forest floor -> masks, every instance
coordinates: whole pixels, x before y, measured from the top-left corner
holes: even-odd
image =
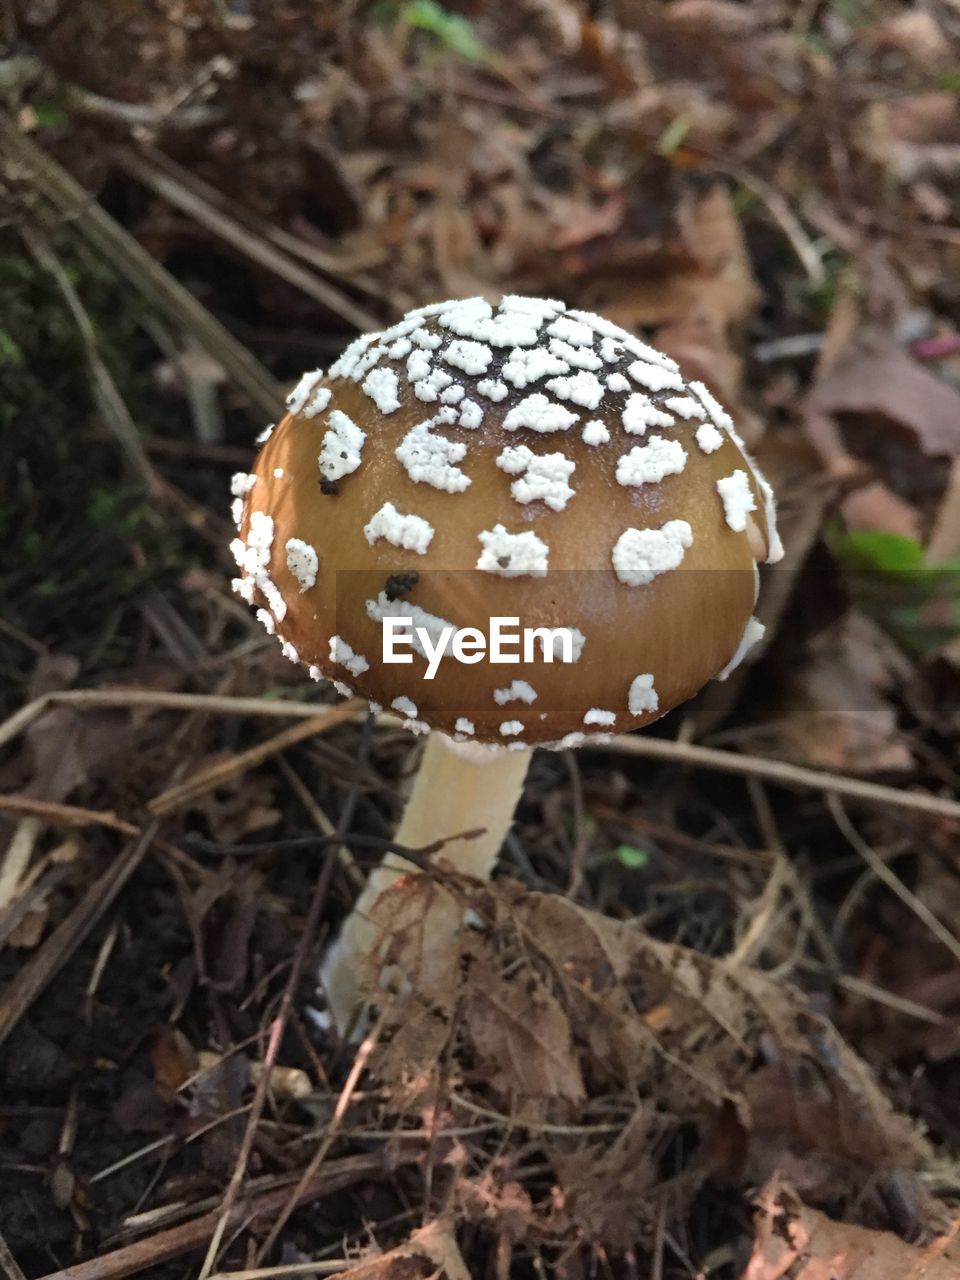
[[[0,1273],[90,1280],[232,1274],[489,1277],[960,1278],[960,7],[955,0],[670,0],[379,0],[4,0],[0,5],[0,1020]],[[642,735],[574,753],[537,753],[495,886],[460,890],[489,926],[464,940],[464,963],[411,1008],[386,1005],[360,1051],[336,1041],[317,985],[317,960],[398,815],[417,744],[400,726],[369,721],[289,663],[230,591],[229,475],[250,467],[255,437],[303,369],[327,365],[353,336],[436,298],[507,292],[563,297],[648,337],[721,398],[779,493],[786,560],[765,574],[760,613],[767,634],[750,662]]]

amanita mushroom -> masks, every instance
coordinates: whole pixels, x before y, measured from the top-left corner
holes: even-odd
[[[507,296],[495,307],[479,297],[420,307],[383,332],[357,338],[328,372],[306,373],[287,401],[288,415],[266,436],[252,474],[234,476],[235,556],[242,572],[234,584],[290,658],[349,693],[398,712],[412,731],[430,736],[396,839],[408,848],[481,827],[484,836],[447,844],[443,855],[470,876],[488,878],[513,815],[533,745],[577,745],[590,735],[641,728],[697,692],[712,677],[725,678],[764,631],[753,615],[758,589],[757,561],[781,558],[772,491],[747,454],[731,420],[702,383],[685,381],[675,362],[609,321],[552,300]],[[374,943],[369,904],[412,865],[392,856],[373,874],[325,964],[324,979],[335,1017],[343,1025],[354,1010],[356,961]],[[511,664],[494,663],[479,650],[498,617],[516,620],[507,630],[566,629],[566,637],[536,632]],[[408,619],[421,632],[404,664],[383,661],[389,618]],[[445,628],[476,628],[458,648],[428,662]]]

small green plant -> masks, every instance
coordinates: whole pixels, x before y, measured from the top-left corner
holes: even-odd
[[[19,345],[6,330],[0,328],[0,365],[22,366],[24,360],[23,353]]]
[[[376,17],[386,26],[402,25],[426,32],[442,47],[467,62],[475,64],[490,63],[496,55],[476,34],[471,23],[464,16],[452,13],[435,0],[408,0],[404,3],[397,3],[389,0],[376,9]]]
[[[628,844],[621,844],[612,852],[612,858],[619,862],[625,868],[632,871],[642,870],[648,867],[650,860],[650,856],[647,850]]]
[[[656,150],[661,156],[668,157],[673,156],[682,144],[690,128],[690,120],[686,115],[679,114],[665,127],[656,142]]]
[[[849,531],[834,526],[827,534],[828,545],[842,568],[847,586],[857,604],[877,622],[909,653],[921,656],[953,639],[960,631],[960,560],[949,561],[936,566],[927,566],[924,561],[924,547],[914,539],[895,533],[871,530]]]

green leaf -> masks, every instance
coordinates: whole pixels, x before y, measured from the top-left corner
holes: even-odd
[[[0,328],[0,365],[7,365],[22,366],[24,362],[23,352],[14,339],[4,330]]]
[[[613,852],[613,857],[629,870],[640,870],[645,868],[649,865],[650,857],[649,852],[641,848],[627,844],[621,844]]]
[[[40,125],[44,128],[56,128],[65,124],[67,119],[65,111],[59,103],[49,101],[45,102],[33,102],[32,108]]]
[[[435,0],[409,0],[400,13],[401,20],[410,26],[430,33],[441,45],[467,62],[476,63],[490,62],[493,53],[477,36],[470,22],[463,16],[451,13]]]
[[[830,545],[833,552],[842,563],[851,568],[870,569],[893,572],[917,571],[923,567],[924,550],[921,544],[908,536],[879,530],[859,530],[835,535]]]
[[[656,144],[656,149],[659,154],[666,157],[672,156],[681,145],[690,128],[690,121],[686,116],[679,114],[663,130]]]

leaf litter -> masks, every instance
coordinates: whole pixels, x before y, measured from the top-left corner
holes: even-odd
[[[752,661],[654,731],[947,796],[957,790],[958,344],[956,17],[946,2],[750,6],[717,0],[592,7],[569,0],[304,5],[168,2],[112,18],[90,0],[9,5],[2,142],[15,159],[0,267],[0,473],[4,478],[0,700],[6,715],[55,684],[132,693],[129,707],[51,707],[0,757],[0,780],[19,806],[0,834],[0,1007],[19,1018],[0,1051],[0,1236],[31,1278],[77,1263],[77,1280],[146,1270],[164,1276],[208,1248],[238,1152],[250,1136],[240,1207],[218,1261],[225,1270],[247,1266],[322,1142],[330,1146],[270,1260],[361,1275],[706,1274],[794,1277],[953,1274],[960,1118],[955,1105],[957,903],[955,821],[857,804],[852,847],[820,795],[616,752],[536,761],[497,886],[455,886],[474,922],[453,954],[421,955],[417,922],[442,873],[380,903],[393,973],[420,964],[415,990],[395,995],[365,1073],[350,1085],[353,1051],[336,1040],[310,979],[284,1004],[286,975],[317,948],[305,913],[335,831],[360,863],[393,828],[412,761],[407,737],[345,720],[307,739],[261,725],[255,700],[331,703],[265,644],[228,597],[220,528],[226,479],[251,457],[251,427],[303,368],[330,362],[366,315],[383,322],[440,294],[532,291],[604,311],[665,349],[730,407],[780,493],[787,558],[763,586],[765,640]],[[109,422],[135,423],[163,509],[121,459]],[[339,869],[320,908],[321,938],[336,930],[355,888]],[[54,279],[68,280],[92,322],[83,351]],[[268,1060],[279,1064],[252,1135],[246,1120]],[[135,692],[184,694],[182,705],[135,706]],[[192,353],[206,359],[206,389],[181,374]],[[106,417],[89,370],[121,400]]]

